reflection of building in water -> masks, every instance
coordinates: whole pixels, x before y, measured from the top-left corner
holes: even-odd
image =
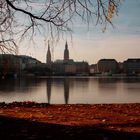
[[[121,87],[119,87],[120,85],[118,83],[120,79],[116,78],[100,78],[96,79],[98,81],[97,85],[98,89],[98,94],[102,93],[101,94],[103,93],[105,95],[110,95],[108,94],[112,95],[109,97],[109,96],[107,97],[111,99],[111,97],[114,93],[115,95],[117,93],[117,89]],[[105,92],[100,92],[103,91]]]
[[[69,98],[69,79],[68,78],[64,78],[63,80],[64,92],[64,96],[65,104],[68,104]],[[50,105],[51,102],[51,91],[52,79],[50,78],[49,77],[46,81],[46,90],[47,100]]]
[[[112,83],[110,84],[115,83],[116,83],[121,79],[115,78],[99,78],[97,79],[99,84],[107,84]]]
[[[41,81],[39,80],[33,79],[35,78],[30,78],[24,77],[23,79],[23,77],[19,79],[14,79],[14,80],[11,78],[3,80],[0,79],[0,91],[4,91],[3,93],[5,92],[6,95],[8,92],[12,94],[18,92],[18,94],[24,93],[25,94],[29,92],[29,91],[32,92],[35,90],[36,90],[40,87]],[[32,87],[36,87],[37,88],[32,88]]]
[[[69,80],[70,79],[66,78],[64,80],[64,94],[65,104],[68,104],[69,98]]]
[[[49,79],[46,79],[46,92],[49,105],[50,104],[51,94],[51,81],[52,83],[51,78],[47,78]]]

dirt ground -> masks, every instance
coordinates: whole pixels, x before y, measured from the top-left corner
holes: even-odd
[[[75,104],[65,105],[51,105],[43,103],[25,102],[15,102],[10,104],[0,103],[0,138],[5,139],[16,139],[20,140],[25,139],[50,139],[71,140],[75,139],[80,140],[78,139],[85,140],[93,139],[102,140],[140,140],[140,104],[97,104],[93,105],[89,104],[79,104],[73,105]]]

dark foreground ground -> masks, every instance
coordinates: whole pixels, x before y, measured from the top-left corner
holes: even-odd
[[[80,140],[140,140],[140,104],[116,104],[82,105],[55,105],[41,104],[30,102],[15,103],[10,104],[0,103],[0,140],[7,139],[12,140],[16,139],[17,140],[24,140],[28,139],[33,140],[38,139],[43,140],[47,139],[70,140],[75,140],[73,139]]]

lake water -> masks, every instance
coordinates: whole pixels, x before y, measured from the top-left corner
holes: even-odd
[[[86,104],[86,103],[90,104],[107,103],[140,103],[140,78],[136,78],[132,77],[128,78],[109,78],[81,77],[57,77],[49,78],[41,77],[39,78],[28,78],[13,80],[14,79],[8,80],[1,80],[0,83],[0,102],[7,102],[7,103],[15,101],[31,101],[47,103],[54,104],[76,104],[81,103]]]

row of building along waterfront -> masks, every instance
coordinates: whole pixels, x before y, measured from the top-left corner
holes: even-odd
[[[130,58],[128,59],[123,62],[118,62],[114,59],[102,59],[97,62],[97,64],[94,64],[90,65],[90,74],[97,74],[106,75],[119,74],[134,75],[140,75],[140,58]]]
[[[53,74],[60,75],[66,74],[67,75],[107,75],[118,74],[135,75],[139,75],[140,73],[140,58],[130,58],[126,60],[123,62],[118,62],[114,59],[102,59],[97,62],[97,64],[95,64],[89,65],[88,62],[84,61],[74,61],[74,60],[69,58],[69,51],[67,42],[66,41],[64,53],[64,57],[63,60],[57,60],[53,62],[51,60],[51,56],[50,47],[48,44],[48,48],[46,60],[46,64],[50,67],[53,72]]]
[[[48,48],[46,56],[46,63],[42,63],[38,60],[29,56],[23,55],[2,54],[0,54],[0,75],[1,77],[12,76],[31,75],[80,75],[111,75],[115,74],[134,75],[140,75],[140,58],[130,58],[126,60],[123,62],[118,62],[114,59],[102,59],[97,62],[97,64],[93,64],[89,65],[88,62],[84,61],[75,61],[69,57],[69,50],[67,42],[66,41],[64,52],[64,56],[62,60],[60,59],[53,62],[51,58],[51,55],[50,46],[48,43]]]

